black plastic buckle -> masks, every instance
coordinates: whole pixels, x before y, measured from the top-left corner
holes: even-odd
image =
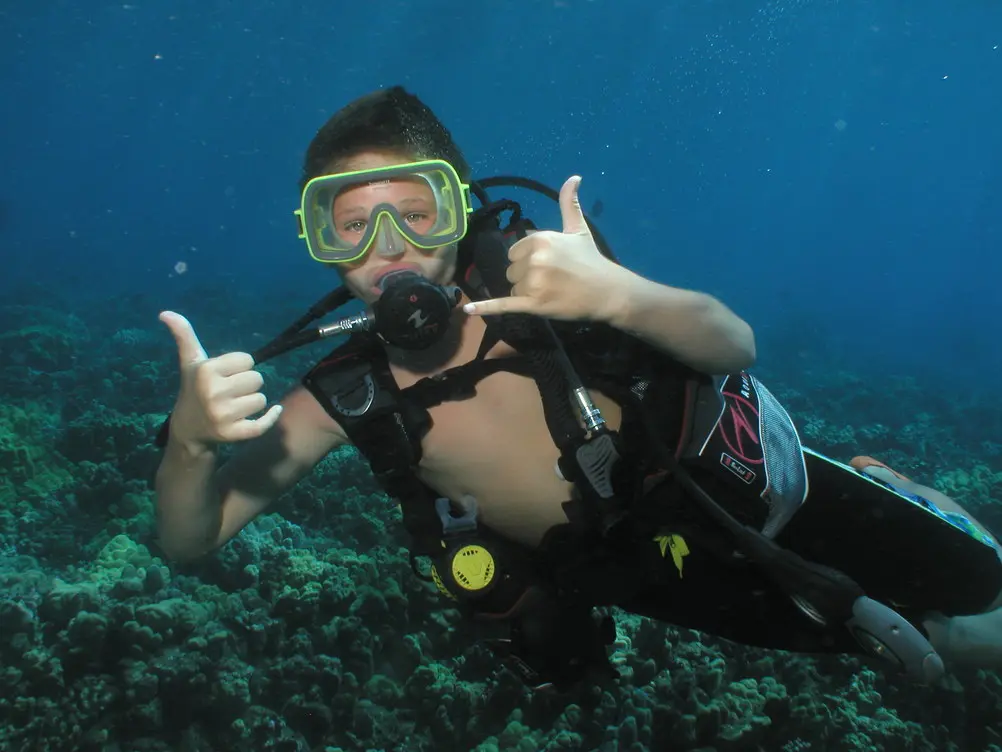
[[[461,507],[463,514],[457,517],[452,514],[452,502],[447,497],[438,497],[435,502],[435,508],[441,522],[444,536],[451,537],[475,532],[477,528],[478,507],[475,499],[471,496],[464,496],[456,503]]]

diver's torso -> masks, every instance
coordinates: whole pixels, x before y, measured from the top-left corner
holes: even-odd
[[[466,400],[446,402],[430,409],[432,427],[422,441],[423,455],[418,476],[438,493],[454,500],[468,494],[477,499],[481,522],[502,535],[527,545],[535,546],[549,528],[568,521],[560,504],[571,497],[572,486],[556,475],[555,468],[559,453],[547,428],[537,385],[528,377],[503,371],[485,378],[478,384],[476,396]],[[447,367],[462,365],[475,357],[482,334],[482,322],[472,319],[467,322],[469,336]],[[618,429],[621,418],[620,407],[602,394],[591,392],[611,428]],[[407,388],[421,377],[391,365],[391,371],[399,387]],[[488,358],[513,356],[515,351],[502,341],[489,352]]]

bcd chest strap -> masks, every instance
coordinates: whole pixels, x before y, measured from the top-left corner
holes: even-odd
[[[486,359],[482,357],[436,376],[426,378],[403,390],[397,385],[382,347],[364,337],[356,336],[329,355],[303,378],[303,384],[337,422],[353,444],[368,461],[375,478],[385,492],[400,503],[404,525],[412,539],[412,556],[432,556],[440,552],[443,533],[443,521],[437,494],[417,476],[422,456],[421,442],[431,426],[430,408],[446,401],[467,399],[475,395],[477,382],[503,370],[528,375],[529,367],[521,358]],[[480,356],[491,340],[485,339]]]
[[[439,549],[442,529],[440,520],[435,510],[435,494],[417,478],[416,471],[422,457],[421,441],[432,425],[428,411],[403,398],[390,370],[385,352],[379,344],[366,337],[355,335],[316,366],[303,378],[303,384],[341,427],[352,443],[368,461],[375,478],[385,492],[401,504],[404,524],[412,540],[412,556],[431,556]]]

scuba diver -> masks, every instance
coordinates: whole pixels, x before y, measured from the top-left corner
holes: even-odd
[[[208,357],[188,320],[174,312],[160,314],[178,344],[182,388],[158,439],[165,452],[156,477],[159,545],[170,558],[191,561],[226,543],[336,447],[352,443],[367,460],[378,482],[401,507],[415,573],[430,580],[473,624],[484,625],[498,659],[532,687],[563,687],[613,673],[607,654],[615,629],[604,608],[612,606],[749,645],[811,653],[838,652],[879,656],[917,682],[936,683],[947,666],[1002,667],[1002,565],[997,541],[952,500],[865,456],[845,465],[802,446],[795,424],[773,394],[748,369],[756,358],[750,325],[710,295],[657,284],[621,266],[579,204],[579,177],[569,178],[558,193],[524,177],[476,179],[447,129],[417,97],[395,86],[363,96],[336,113],[318,132],[306,152],[296,222],[311,257],[339,273],[341,284],[260,351]],[[346,337],[278,404],[267,406],[257,363],[326,337]],[[535,189],[559,201],[562,231],[539,231],[513,199],[492,199],[487,190],[501,186]],[[365,310],[323,325],[315,323],[354,298]],[[240,444],[228,462],[217,465],[218,447]]]

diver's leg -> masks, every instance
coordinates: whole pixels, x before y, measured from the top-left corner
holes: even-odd
[[[1002,593],[1000,593],[985,613],[967,616],[947,617],[940,614],[931,614],[923,621],[928,633],[930,641],[943,658],[947,665],[953,668],[973,668],[1002,670]],[[976,527],[994,541],[1002,561],[1002,550],[995,536],[954,500],[935,489],[918,484],[870,458],[855,458],[851,464],[865,473],[910,493],[920,496],[930,501],[943,511],[963,515]]]
[[[1000,546],[996,537],[967,511],[951,498],[935,489],[917,483],[873,459],[868,457],[858,457],[853,459],[851,463],[853,467],[869,475],[892,485],[908,493],[914,494],[930,501],[942,511],[959,514],[965,517],[979,530],[994,541],[998,550]],[[996,605],[1002,606],[1002,601],[998,601]],[[999,556],[1002,558],[1002,549]]]
[[[946,617],[940,614],[929,615],[923,622],[931,643],[943,659],[947,667],[953,669],[961,668],[993,670],[1002,670],[1002,608],[985,613],[969,616]]]

